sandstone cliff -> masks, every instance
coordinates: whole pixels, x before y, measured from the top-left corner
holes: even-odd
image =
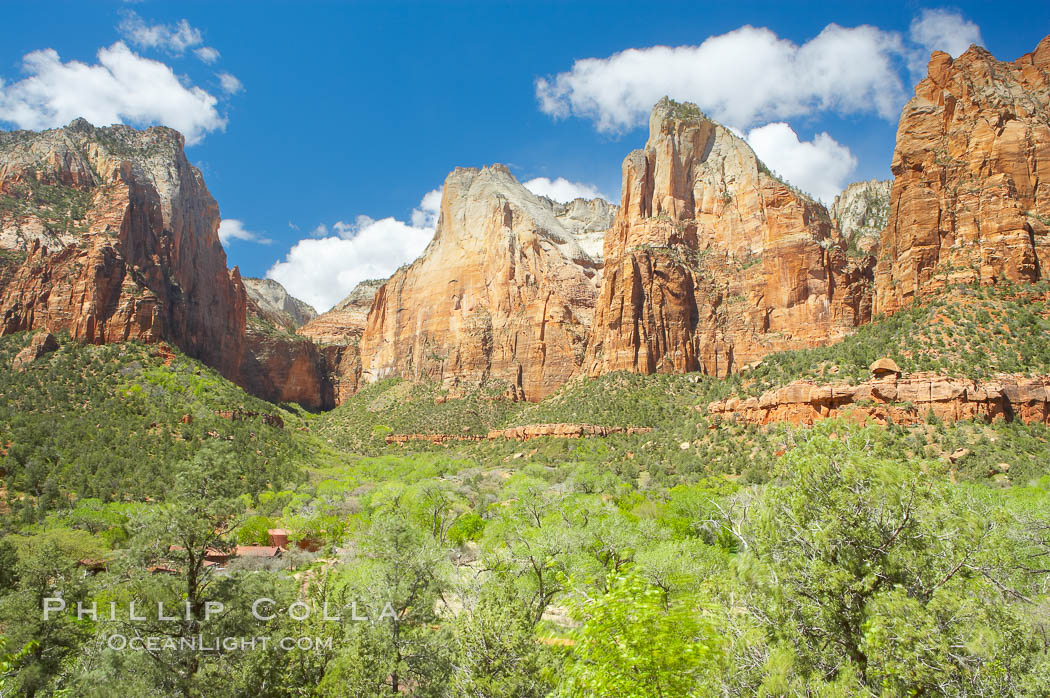
[[[270,322],[290,330],[294,330],[316,318],[318,314],[312,306],[290,295],[282,285],[271,279],[249,278],[242,279],[248,298],[249,310]]]
[[[385,281],[381,279],[363,281],[356,286],[347,297],[328,311],[312,319],[297,330],[297,333],[321,344],[348,344],[358,342],[366,326],[369,311],[376,294]]]
[[[377,292],[360,345],[364,380],[372,381],[393,375],[414,379],[437,379],[454,389],[458,383],[477,384],[490,379],[506,380],[514,397],[538,401],[569,379],[581,365],[592,320],[598,284],[600,263],[582,249],[571,229],[567,229],[551,201],[528,192],[501,164],[481,169],[457,169],[446,179],[436,236],[419,259],[395,273]]]
[[[824,208],[774,177],[743,140],[705,117],[696,106],[663,100],[653,108],[646,148],[632,152],[623,163],[622,204],[604,245],[604,275],[585,369],[593,375],[621,369],[646,373],[700,371],[721,377],[774,351],[811,346],[837,340],[870,317],[868,270],[846,257],[842,240]]]
[[[875,311],[890,314],[923,292],[959,282],[994,283],[999,277],[1014,281],[1033,281],[1044,277],[1050,246],[1050,40],[1047,36],[1034,51],[1011,63],[998,61],[976,45],[954,60],[945,53],[935,52],[930,59],[928,76],[916,86],[915,96],[902,110],[892,167],[895,178],[891,192],[889,221],[883,233],[875,276]]]
[[[246,296],[237,270],[227,271],[225,254],[218,238],[219,211],[198,170],[188,162],[183,151],[183,136],[170,128],[156,127],[140,131],[123,125],[97,129],[80,118],[66,127],[37,133],[21,131],[0,134],[0,246],[27,256],[7,281],[0,303],[0,334],[39,328],[68,332],[73,338],[90,343],[169,339],[190,354],[220,369],[226,376],[237,376],[243,348]]]
[[[874,254],[878,247],[882,232],[888,222],[891,181],[870,180],[852,183],[836,197],[828,211],[833,222],[845,240],[850,251],[863,254]]]
[[[255,395],[272,402],[296,402],[310,410],[329,409],[336,405],[328,361],[322,349],[306,339],[249,318],[244,340],[245,349],[237,375],[238,382]]]
[[[43,328],[89,343],[170,341],[256,394],[275,401],[296,401],[312,408],[331,407],[333,400],[325,358],[310,342],[255,324],[269,312],[253,301],[253,327],[247,328],[249,300],[237,269],[227,270],[225,253],[218,237],[219,211],[200,174],[186,159],[182,135],[164,126],[138,130],[125,126],[97,128],[80,118],[66,127],[42,132],[0,132],[0,334]]]

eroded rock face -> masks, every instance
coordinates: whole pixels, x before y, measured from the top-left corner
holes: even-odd
[[[237,270],[229,271],[218,235],[219,211],[200,174],[185,158],[183,136],[172,129],[156,127],[141,131],[124,126],[96,128],[79,118],[67,127],[36,133],[21,131],[0,134],[0,246],[27,256],[14,273],[10,274],[0,300],[0,334],[46,327],[54,331],[68,331],[72,338],[89,343],[168,340],[231,377],[237,377],[243,347],[246,296]]]
[[[316,318],[318,314],[312,306],[290,295],[281,284],[271,279],[245,278],[243,280],[249,303],[249,312],[253,312],[270,322],[290,330],[294,330]]]
[[[239,372],[242,384],[255,395],[274,402],[296,402],[309,409],[329,409],[335,406],[333,390],[328,375],[328,367],[322,351],[314,344],[306,339],[249,323],[245,337],[245,352]]]
[[[892,169],[895,176],[890,199],[890,219],[882,236],[875,278],[875,311],[888,314],[913,301],[921,293],[959,282],[993,283],[1000,278],[1024,282],[1044,278],[1050,247],[1050,43],[1047,36],[1034,51],[1011,63],[998,61],[976,45],[954,60],[945,53],[933,52],[927,77],[916,86],[915,97],[905,106],[899,124]]]
[[[348,344],[358,342],[365,329],[370,308],[377,292],[386,281],[384,278],[360,282],[348,296],[331,309],[306,323],[298,329],[297,333],[321,344]]]
[[[808,381],[797,381],[755,397],[745,399],[731,398],[708,405],[709,414],[762,425],[778,422],[810,425],[819,420],[839,416],[865,421],[871,419],[883,423],[891,420],[899,424],[917,423],[932,414],[946,421],[970,420],[1018,419],[1026,423],[1050,423],[1050,377],[1029,377],[1004,374],[987,381],[954,378],[933,373],[918,373],[902,379],[892,374],[855,385],[841,383],[818,385]]]
[[[652,432],[652,427],[611,427],[598,425],[567,423],[553,423],[551,424],[533,424],[503,429],[490,430],[486,436],[463,434],[445,434],[441,433],[423,434],[391,434],[385,437],[386,444],[402,444],[415,441],[424,441],[438,444],[453,441],[512,440],[525,441],[537,438],[547,437],[552,438],[572,438],[604,437],[614,434],[642,434]]]
[[[41,328],[68,332],[74,340],[99,344],[135,340],[148,343],[171,342],[259,396],[276,401],[296,401],[313,408],[331,406],[332,395],[324,359],[311,343],[291,335],[246,328],[249,300],[237,269],[227,270],[225,253],[218,237],[219,211],[198,170],[186,160],[182,135],[162,126],[139,131],[126,126],[96,128],[80,118],[67,127],[40,132],[0,132],[0,334]],[[259,309],[270,301],[252,302],[253,314],[263,317],[271,311]]]
[[[622,203],[613,227],[605,237],[603,281],[585,366],[592,376],[620,369],[644,373],[701,371],[722,377],[775,351],[812,346],[834,341],[870,318],[870,270],[845,255],[843,242],[822,205],[808,199],[773,176],[743,140],[704,116],[696,106],[664,100],[655,106],[650,119],[650,136],[645,148],[631,153],[623,163]]]
[[[612,227],[618,207],[600,198],[590,200],[578,198],[569,203],[551,202],[555,216],[567,231],[573,234],[574,238],[581,248],[596,261],[601,262],[602,258],[605,234]]]
[[[43,331],[38,333],[33,336],[29,344],[16,355],[13,360],[11,366],[12,370],[20,371],[24,370],[29,365],[46,354],[57,350],[59,345],[54,335],[49,332]]]
[[[888,180],[871,180],[849,184],[843,192],[836,197],[829,210],[832,220],[846,241],[848,248],[864,254],[874,254],[878,248],[880,239],[889,217],[889,199],[892,182]]]
[[[372,381],[393,375],[411,379],[438,379],[451,388],[499,379],[507,382],[514,397],[538,401],[568,380],[582,363],[597,294],[599,262],[586,252],[556,215],[553,203],[526,190],[501,164],[481,169],[457,169],[446,179],[436,236],[419,259],[395,273],[377,292],[360,345],[364,380]]]

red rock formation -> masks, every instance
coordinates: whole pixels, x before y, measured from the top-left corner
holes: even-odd
[[[361,384],[362,376],[362,365],[359,347],[355,344],[340,345],[336,344],[319,345],[324,363],[324,371],[331,395],[331,406],[336,406],[344,402],[357,392]]]
[[[326,360],[321,349],[305,338],[260,326],[250,322],[245,335],[245,349],[238,372],[239,381],[253,394],[274,402],[295,402],[309,409],[316,410],[334,408],[335,403]]]
[[[597,425],[560,423],[553,424],[537,424],[527,425],[501,430],[490,431],[488,436],[489,440],[502,438],[523,441],[541,437],[570,438],[603,437],[615,434],[637,434],[648,433],[653,430],[649,427],[609,427]]]
[[[891,193],[889,222],[882,235],[875,277],[875,312],[892,313],[924,292],[959,282],[993,283],[1001,277],[1014,281],[1032,281],[1043,278],[1050,254],[1050,37],[1046,37],[1034,51],[1011,63],[997,61],[984,49],[974,46],[954,60],[945,53],[933,52],[927,77],[916,86],[915,95],[901,113],[892,168],[895,178]]]
[[[218,238],[219,211],[198,170],[186,161],[182,135],[160,126],[140,131],[122,125],[98,129],[79,119],[67,127],[38,133],[18,132],[0,134],[0,190],[11,204],[0,221],[0,238],[7,246],[18,245],[29,254],[8,282],[0,299],[0,334],[46,327],[53,331],[67,331],[75,339],[90,343],[171,340],[192,356],[220,369],[226,376],[237,376],[243,345],[246,296],[237,270],[227,271],[225,254]],[[55,198],[69,206],[65,228],[57,227]]]
[[[756,397],[744,399],[733,398],[713,403],[707,408],[709,414],[762,425],[778,422],[809,425],[820,419],[842,416],[861,421],[872,419],[881,423],[891,420],[899,424],[917,423],[931,413],[946,421],[968,420],[1019,419],[1025,423],[1050,423],[1050,377],[1031,378],[1004,374],[988,381],[951,378],[933,373],[918,373],[906,378],[898,378],[893,373],[855,385],[841,383],[818,385],[808,381],[798,381]]]
[[[419,259],[395,273],[378,291],[360,344],[364,380],[372,381],[389,376],[440,380],[449,388],[499,379],[508,382],[512,396],[537,401],[567,381],[581,366],[597,292],[598,262],[585,252],[555,214],[552,203],[529,192],[502,165],[481,169],[456,169],[445,181],[440,217],[434,239]]]
[[[311,408],[332,407],[333,397],[324,357],[314,345],[298,337],[246,327],[248,300],[238,269],[227,270],[225,253],[218,237],[219,211],[198,170],[186,160],[181,134],[159,126],[141,131],[124,126],[97,128],[79,119],[66,128],[37,132],[0,133],[0,249],[0,334],[40,328],[68,332],[75,340],[99,344],[134,340],[150,343],[169,341],[259,396],[275,401],[295,401]],[[256,301],[252,306],[255,316],[269,317]]]
[[[826,210],[772,176],[745,142],[707,118],[692,104],[681,105],[666,99],[654,106],[646,148],[631,153],[623,163],[622,204],[613,227],[606,236],[604,254],[605,270],[585,367],[592,376],[620,369],[645,373],[700,371],[721,377],[774,351],[812,346],[835,341],[870,317],[868,270],[845,257],[841,236],[833,228]]]

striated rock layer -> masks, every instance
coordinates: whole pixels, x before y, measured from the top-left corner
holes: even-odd
[[[551,201],[528,192],[502,164],[480,169],[456,169],[446,178],[436,235],[419,259],[396,272],[377,292],[360,344],[363,380],[372,381],[390,376],[439,380],[454,390],[458,384],[475,385],[494,378],[508,382],[513,397],[538,401],[568,380],[581,367],[597,294],[600,263],[582,249],[572,230],[561,222]]]
[[[534,424],[502,429],[491,430],[486,436],[463,434],[392,434],[385,437],[386,444],[402,444],[415,441],[423,441],[440,444],[450,441],[477,441],[502,439],[524,441],[542,437],[561,438],[572,438],[604,437],[614,434],[623,434],[632,435],[652,432],[652,427],[610,427],[598,425],[565,423],[554,423],[552,424]]]
[[[762,425],[779,422],[810,425],[821,419],[844,416],[863,421],[870,418],[883,423],[890,420],[900,424],[917,423],[932,414],[946,421],[970,420],[1018,419],[1025,423],[1050,423],[1050,376],[1032,378],[1003,374],[988,382],[954,378],[932,373],[917,373],[906,378],[899,378],[894,374],[855,385],[843,383],[819,385],[806,381],[797,381],[757,397],[744,399],[732,398],[708,405],[709,414]]]
[[[870,271],[864,261],[847,258],[842,238],[833,227],[826,210],[773,176],[744,141],[703,115],[694,104],[678,104],[665,98],[653,108],[646,148],[632,152],[623,163],[622,205],[604,243],[604,275],[585,367],[592,376],[620,369],[644,373],[701,371],[722,377],[775,351],[813,346],[834,341],[870,318]]]
[[[914,98],[905,106],[900,119],[892,168],[895,178],[891,192],[889,221],[882,235],[875,277],[875,312],[892,313],[924,292],[959,282],[1034,281],[1044,277],[1050,245],[1050,40],[1047,36],[1034,51],[1011,63],[998,61],[984,49],[974,46],[954,60],[945,53],[933,52],[927,77],[916,86]]]

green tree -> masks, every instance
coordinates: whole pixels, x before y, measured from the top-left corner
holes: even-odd
[[[464,608],[452,622],[452,667],[449,689],[453,695],[481,698],[539,698],[548,694],[552,687],[551,678],[556,660],[547,646],[537,641],[533,620],[526,606],[516,602],[516,592],[511,584],[496,577],[463,592]]]
[[[446,551],[439,547],[429,533],[420,530],[399,510],[375,516],[361,541],[358,559],[347,572],[348,596],[358,602],[357,613],[368,618],[368,622],[354,622],[342,652],[332,663],[319,688],[323,696],[396,694],[406,689],[419,696],[438,695],[447,677],[446,637],[436,610],[440,596],[448,587],[448,564]]]
[[[574,606],[574,615],[584,624],[573,634],[576,642],[561,691],[568,696],[616,696],[626,698],[673,698],[708,694],[721,656],[718,637],[695,596],[683,596],[666,608],[663,590],[646,583],[637,573],[611,576],[606,593],[594,596],[584,595]]]
[[[947,485],[940,465],[932,462],[906,462],[869,455],[869,431],[831,422],[816,429],[806,442],[781,459],[776,483],[768,488],[754,513],[746,537],[760,564],[747,569],[751,580],[765,585],[765,594],[749,599],[754,616],[763,619],[774,642],[797,645],[796,664],[801,673],[832,679],[847,665],[874,691],[888,690],[893,695],[938,693],[953,685],[958,691],[979,686],[986,693],[1006,690],[1032,660],[1033,646],[1012,603],[1024,597],[1014,570],[1018,553],[1008,534],[1014,522],[982,497]]]

